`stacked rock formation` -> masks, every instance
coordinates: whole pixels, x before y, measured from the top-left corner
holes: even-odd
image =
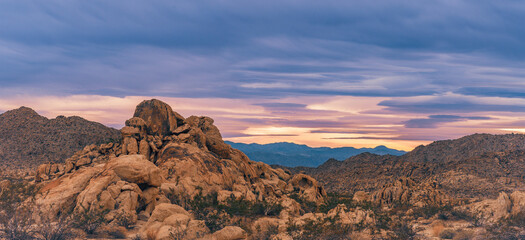
[[[37,177],[43,186],[36,198],[37,208],[51,216],[58,217],[68,211],[76,212],[102,210],[106,213],[105,220],[118,227],[123,216],[132,224],[137,225],[141,235],[156,236],[155,239],[166,239],[174,228],[184,228],[188,238],[212,234],[208,228],[190,212],[175,204],[185,199],[216,194],[218,200],[223,201],[232,197],[252,202],[260,201],[278,203],[284,207],[279,216],[281,220],[301,214],[301,206],[290,196],[293,195],[321,205],[326,195],[324,189],[310,176],[302,174],[293,176],[281,169],[274,169],[266,164],[249,160],[241,151],[232,148],[223,142],[221,135],[211,118],[193,116],[186,119],[173,111],[169,105],[155,99],[139,103],[133,117],[126,121],[126,126],[121,130],[122,138],[121,143],[89,146],[75,154],[62,165],[44,165],[38,168]],[[229,229],[237,231],[236,236],[242,236],[245,232],[238,229]],[[211,236],[226,234],[220,231]]]
[[[432,206],[441,206],[448,203],[448,197],[437,189],[435,182],[418,184],[409,178],[403,177],[391,184],[387,184],[382,188],[372,193],[371,200],[376,203],[381,204],[390,204],[395,203],[410,204],[417,207]]]

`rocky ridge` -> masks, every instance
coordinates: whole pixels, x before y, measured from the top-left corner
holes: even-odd
[[[424,147],[419,147],[403,156],[381,155],[365,153],[349,158],[345,161],[329,160],[317,168],[297,168],[289,169],[293,172],[303,172],[313,176],[324,184],[328,192],[337,192],[351,194],[357,191],[370,192],[392,183],[400,178],[409,178],[418,183],[433,184],[444,192],[458,198],[487,197],[497,197],[502,190],[507,192],[525,188],[525,149],[524,151],[525,135],[518,134],[498,135],[476,134],[456,140],[439,141]],[[432,157],[433,160],[429,161],[429,156],[443,156],[441,157]],[[442,153],[452,152],[450,157]],[[474,155],[471,151],[479,155]]]
[[[365,153],[349,158],[345,161],[329,160],[317,168],[291,168],[291,172],[310,174],[326,187],[328,193],[348,195],[356,202],[367,202],[388,209],[388,216],[405,218],[422,239],[439,237],[443,229],[448,229],[444,234],[460,233],[481,239],[501,237],[504,231],[512,232],[509,237],[525,237],[525,219],[521,217],[525,212],[523,207],[525,183],[525,135],[517,134],[498,135],[477,134],[454,140],[438,141],[426,146],[421,146],[402,156],[380,155]],[[468,234],[460,229],[469,229]]]
[[[0,114],[0,165],[5,171],[14,170],[25,170],[32,169],[43,163],[61,163],[79,150],[90,144],[99,144],[119,140],[120,134],[118,130],[107,127],[99,123],[88,121],[79,117],[69,117],[59,116],[54,119],[48,119],[40,115],[30,108],[24,107]]]

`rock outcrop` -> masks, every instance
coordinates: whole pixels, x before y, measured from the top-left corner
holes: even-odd
[[[464,209],[470,212],[483,223],[492,224],[496,223],[502,219],[506,219],[510,217],[525,213],[525,192],[520,191],[516,191],[510,194],[503,192],[502,191],[496,199],[487,199],[464,206],[459,208]]]
[[[408,204],[418,207],[431,206],[442,206],[448,202],[447,196],[443,193],[436,189],[436,182],[422,184],[418,184],[409,178],[400,178],[393,183],[389,184],[374,192],[371,197],[372,202],[380,204],[391,204],[395,203]]]
[[[36,198],[37,207],[56,217],[69,209],[75,212],[96,211],[104,211],[106,220],[116,226],[120,224],[119,219],[125,216],[131,224],[139,225],[141,235],[154,236],[155,239],[169,239],[170,235],[182,231],[185,239],[192,239],[205,236],[215,239],[243,239],[246,235],[245,230],[235,227],[230,227],[214,233],[183,203],[207,196],[211,196],[213,201],[228,202],[232,197],[241,203],[266,203],[277,204],[283,207],[280,216],[288,218],[300,215],[300,205],[289,196],[294,195],[320,205],[326,196],[324,189],[312,177],[302,174],[293,176],[281,169],[275,169],[263,163],[251,161],[241,152],[224,143],[218,129],[214,126],[212,118],[192,116],[186,119],[171,110],[170,106],[158,100],[148,100],[138,105],[133,118],[126,121],[126,126],[121,129],[122,139],[121,143],[88,146],[67,160],[65,164],[41,165],[37,173],[37,179],[44,182],[43,187]]]

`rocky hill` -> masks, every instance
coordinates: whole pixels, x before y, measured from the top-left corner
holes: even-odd
[[[294,172],[302,172],[313,176],[325,185],[329,192],[352,193],[359,191],[371,191],[392,182],[401,177],[408,177],[419,182],[433,180],[437,180],[445,191],[458,197],[497,196],[500,191],[509,191],[525,187],[525,135],[519,134],[498,135],[480,134],[475,134],[455,140],[438,141],[426,146],[421,146],[403,156],[380,155],[365,153],[340,161],[332,159],[317,168],[309,168],[301,167],[290,169]]]
[[[403,160],[407,161],[424,163],[425,162],[443,163],[456,162],[472,157],[480,156],[485,153],[496,152],[501,152],[511,150],[525,150],[525,134],[519,134],[494,135],[488,134],[475,134],[452,140],[437,141],[425,146],[420,146],[411,151],[404,156]]]
[[[48,119],[40,115],[30,108],[24,107],[17,109],[8,111],[0,115],[0,166],[5,169],[32,169],[43,163],[51,162],[56,163],[64,162],[69,157],[86,146],[92,144],[99,144],[118,140],[121,134],[115,129],[107,127],[99,123],[89,121],[79,117],[69,117],[59,116],[54,119]]]
[[[252,160],[261,162],[289,167],[303,166],[308,167],[316,167],[320,165],[330,158],[343,160],[351,156],[366,152],[382,155],[390,154],[393,155],[402,155],[407,152],[388,148],[384,146],[378,146],[374,148],[363,148],[343,147],[339,148],[319,147],[316,148],[298,144],[285,142],[266,144],[249,144],[226,142],[233,147],[242,151]]]

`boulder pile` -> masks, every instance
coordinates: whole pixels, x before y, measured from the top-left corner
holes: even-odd
[[[132,225],[138,235],[154,239],[168,239],[178,232],[184,231],[184,239],[193,239],[206,236],[218,239],[238,239],[246,235],[246,231],[238,227],[229,226],[225,229],[213,232],[205,225],[204,221],[196,218],[197,213],[185,207],[184,203],[209,196],[217,203],[237,200],[252,203],[269,203],[281,205],[282,209],[274,218],[284,221],[304,213],[296,200],[300,199],[318,204],[324,201],[327,192],[312,177],[303,174],[293,175],[281,169],[275,169],[264,163],[251,161],[246,155],[223,142],[221,134],[211,118],[193,116],[185,118],[173,111],[170,106],[161,101],[155,99],[142,102],[138,105],[132,118],[126,121],[121,131],[122,142],[88,146],[71,157],[63,164],[47,164],[39,166],[35,179],[41,182],[42,187],[35,201],[37,208],[50,216],[57,218],[66,213],[101,212],[110,226]],[[348,215],[349,220],[357,217]]]

